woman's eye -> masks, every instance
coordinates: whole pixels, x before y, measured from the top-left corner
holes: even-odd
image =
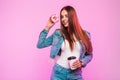
[[[60,17],[63,18],[63,16]]]
[[[64,16],[68,18],[68,15],[66,15]]]

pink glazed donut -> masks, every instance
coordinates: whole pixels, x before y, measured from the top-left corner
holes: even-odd
[[[55,23],[59,21],[59,19],[57,15],[55,14],[53,14],[50,19],[51,19],[52,22]]]

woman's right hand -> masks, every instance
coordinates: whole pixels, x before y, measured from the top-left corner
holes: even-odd
[[[58,22],[58,16],[56,16],[55,14],[51,16],[50,17],[46,25],[45,29],[48,30],[57,22]]]

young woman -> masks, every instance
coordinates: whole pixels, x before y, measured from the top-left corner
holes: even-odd
[[[56,22],[55,22],[52,20],[51,19],[52,15],[48,21],[47,25],[46,25],[45,29],[42,30],[39,36],[39,39],[37,45],[38,48],[43,48],[51,45],[50,57],[53,59],[55,59],[57,56],[57,60],[53,68],[52,74],[51,76],[51,80],[83,80],[82,76],[82,72],[81,69],[87,65],[91,60],[93,56],[92,51],[92,46],[90,38],[90,33],[87,31],[82,29],[82,28],[79,23],[75,9],[71,6],[66,6],[62,8],[60,12],[60,22],[61,24],[60,29],[56,29],[52,35],[48,37],[47,36],[48,33],[51,28]],[[53,20],[58,19],[56,18],[58,17],[54,16]]]

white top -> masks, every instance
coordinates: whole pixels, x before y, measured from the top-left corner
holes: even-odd
[[[71,56],[76,56],[77,59],[79,59],[80,55],[81,46],[79,42],[80,41],[76,41],[74,44],[74,48],[72,52],[70,49],[69,43],[66,39],[62,44],[61,49],[61,56],[57,58],[57,62],[56,63],[66,68],[70,68],[68,62],[67,58]]]

